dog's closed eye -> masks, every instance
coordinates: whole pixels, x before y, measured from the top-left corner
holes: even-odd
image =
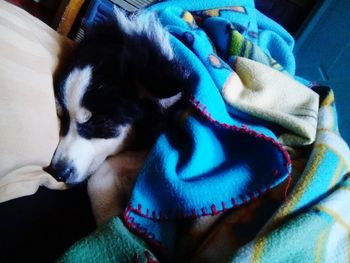
[[[77,130],[79,135],[87,139],[96,138],[105,138],[103,139],[113,138],[117,137],[119,134],[119,130],[118,130],[120,125],[116,124],[112,119],[105,116],[99,115],[95,114],[97,115],[92,115],[86,122],[82,123],[77,123]]]
[[[94,125],[102,125],[109,121],[110,121],[106,116],[100,115],[95,115],[91,117],[90,120]]]
[[[60,136],[65,136],[68,132],[70,124],[70,119],[68,114],[67,113],[63,113],[63,114],[59,116],[60,122],[60,128],[59,132]]]

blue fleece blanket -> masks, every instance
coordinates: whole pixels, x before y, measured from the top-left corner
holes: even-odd
[[[262,62],[273,67],[277,64],[279,69],[285,71],[294,77],[295,65],[292,49],[294,43],[292,37],[280,26],[257,11],[254,7],[254,1],[232,0],[228,1],[218,0],[187,1],[179,0],[162,2],[149,7],[149,11],[155,11],[161,22],[171,34],[171,40],[176,55],[187,65],[191,67],[199,79],[198,83],[192,90],[191,107],[180,113],[172,128],[166,131],[160,136],[146,161],[133,191],[129,205],[124,214],[124,219],[130,229],[156,244],[171,251],[175,243],[176,221],[185,218],[196,218],[209,215],[214,215],[245,203],[279,184],[287,178],[291,169],[290,159],[288,154],[278,142],[276,136],[266,123],[245,114],[226,104],[221,94],[222,90],[235,73],[231,66],[234,58],[242,51],[248,57],[260,57]],[[232,45],[232,39],[241,36],[245,39],[239,47]]]

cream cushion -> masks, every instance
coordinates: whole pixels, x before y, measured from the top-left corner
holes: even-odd
[[[0,202],[35,193],[39,186],[45,186],[52,189],[61,189],[65,187],[63,183],[59,183],[41,168],[48,165],[58,142],[58,124],[55,109],[55,103],[53,91],[53,74],[57,66],[60,57],[72,48],[73,42],[62,37],[44,23],[22,10],[4,1],[0,1]]]

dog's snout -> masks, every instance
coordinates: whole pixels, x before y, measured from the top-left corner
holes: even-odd
[[[75,174],[75,169],[73,166],[69,165],[69,163],[65,161],[61,161],[56,163],[52,163],[44,170],[46,171],[52,175],[57,181],[65,182],[71,177]]]

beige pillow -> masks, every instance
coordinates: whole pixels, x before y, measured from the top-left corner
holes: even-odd
[[[53,75],[60,57],[71,49],[73,42],[58,35],[55,31],[39,20],[22,10],[4,1],[0,1],[0,202],[35,193],[39,186],[44,186],[54,189],[61,189],[65,187],[63,183],[59,183],[41,168],[48,165],[58,142],[58,124],[56,115],[53,88]]]

